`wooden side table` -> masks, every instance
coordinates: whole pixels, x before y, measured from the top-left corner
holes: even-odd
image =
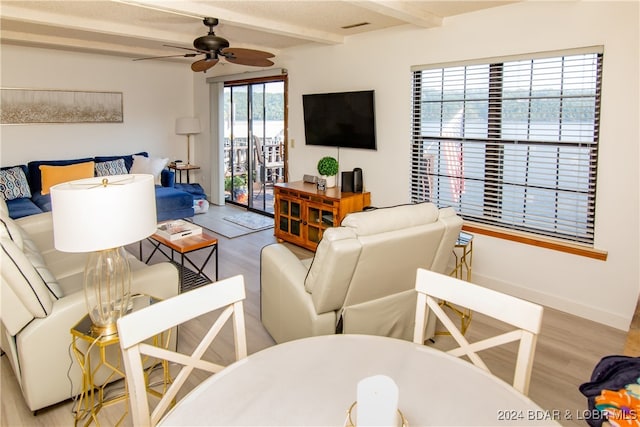
[[[74,416],[74,425],[89,426],[93,421],[99,426],[98,414],[102,408],[125,400],[125,410],[116,425],[120,425],[125,418],[129,411],[127,391],[112,397],[108,396],[107,389],[111,382],[117,379],[125,377],[124,367],[122,361],[118,333],[107,336],[96,335],[91,328],[92,322],[87,314],[70,330],[72,341],[71,349],[80,367],[82,374],[82,390],[75,403],[73,412]],[[168,361],[153,362],[149,361],[146,365],[148,369],[144,372],[149,385],[149,375],[155,366],[162,366],[163,372],[161,393],[149,387],[148,392],[158,396],[162,396],[171,382]],[[157,302],[156,298],[146,295],[138,294],[131,297],[133,311]],[[165,348],[169,345],[171,332],[169,331],[153,338],[153,345]]]
[[[201,168],[198,166],[190,164],[177,166],[175,163],[173,163],[166,166],[170,169],[175,171],[179,173],[179,182],[182,182],[182,172],[185,171],[186,173],[186,177],[187,183],[190,183],[190,179],[189,172],[193,170],[197,170]]]
[[[178,266],[180,273],[180,277],[181,291],[194,287],[213,282],[214,281],[205,274],[204,270],[213,255],[215,255],[215,281],[218,281],[218,239],[204,232],[200,234],[192,235],[182,238],[174,240],[169,240],[157,234],[153,234],[147,240],[151,242],[154,248],[144,262],[148,263],[152,257],[157,251],[161,253],[169,260]],[[209,248],[210,250],[203,263],[199,266],[192,261],[188,256],[192,252]],[[180,253],[180,263],[177,263],[174,259],[174,252]],[[184,264],[186,260],[197,271],[193,271]],[[165,252],[161,246],[171,249],[170,254]],[[140,242],[140,258],[142,261],[142,242]]]

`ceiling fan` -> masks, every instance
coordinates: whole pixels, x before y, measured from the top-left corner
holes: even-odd
[[[205,54],[205,58],[196,61],[191,64],[191,69],[195,72],[205,72],[217,64],[222,56],[229,62],[242,65],[265,67],[275,64],[269,59],[275,56],[268,52],[243,48],[231,48],[228,40],[222,37],[215,35],[213,29],[219,22],[218,18],[205,17],[202,23],[210,29],[207,35],[196,38],[193,43],[194,48],[188,48],[179,46],[165,45],[163,46],[191,51],[194,53],[188,53],[180,55],[171,55],[154,57],[138,58],[133,60],[140,60],[155,59],[173,57],[194,57]]]

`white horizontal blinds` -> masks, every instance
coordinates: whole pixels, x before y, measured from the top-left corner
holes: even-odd
[[[440,206],[454,206],[465,219],[582,243],[593,244],[602,53],[581,53],[576,54],[528,59],[417,70],[413,71],[412,172],[411,192],[413,201],[432,201]]]

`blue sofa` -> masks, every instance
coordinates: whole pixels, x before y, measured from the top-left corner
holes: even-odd
[[[50,194],[42,194],[42,179],[40,165],[62,166],[93,161],[97,163],[123,159],[127,170],[130,171],[133,164],[133,155],[123,155],[121,156],[102,156],[90,158],[84,158],[65,160],[48,160],[32,161],[25,165],[16,165],[24,171],[30,189],[31,197],[17,197],[6,201],[10,217],[15,219],[52,210],[51,205]],[[161,185],[156,185],[156,207],[158,222],[194,216],[194,194],[175,188],[175,172],[165,168],[161,173]],[[148,157],[148,153],[142,152],[135,154]],[[0,170],[10,169],[17,166],[1,167]]]

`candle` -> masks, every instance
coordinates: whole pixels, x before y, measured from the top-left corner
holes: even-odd
[[[361,427],[370,426],[382,426],[397,427],[398,423],[398,388],[394,381],[387,376],[381,375],[376,375],[364,379],[359,382],[357,386],[357,412],[356,425]]]

